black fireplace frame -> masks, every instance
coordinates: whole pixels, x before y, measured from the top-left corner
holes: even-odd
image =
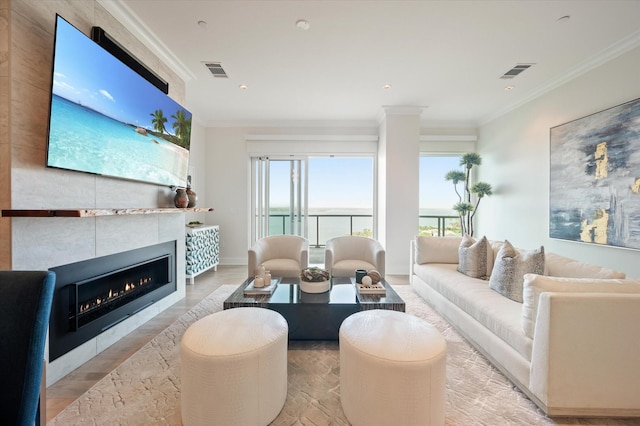
[[[49,269],[56,273],[56,284],[49,328],[49,361],[53,361],[112,327],[152,305],[177,290],[176,263],[176,240],[163,243],[56,267]],[[96,320],[76,329],[70,323],[70,305],[73,301],[77,283],[93,277],[98,277],[112,273],[127,267],[145,263],[150,260],[168,257],[168,282],[164,285],[133,300],[115,309]]]

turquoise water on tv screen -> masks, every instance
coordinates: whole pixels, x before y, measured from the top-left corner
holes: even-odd
[[[189,151],[150,133],[145,136],[135,131],[135,126],[121,122],[59,96],[53,94],[51,109],[51,125],[49,139],[48,166],[81,171],[104,175],[168,185],[183,185],[188,168]]]

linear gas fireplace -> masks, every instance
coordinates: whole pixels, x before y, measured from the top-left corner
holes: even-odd
[[[56,286],[50,324],[49,343],[49,361],[52,361],[124,320],[139,312],[159,300],[176,291],[176,280],[175,261],[176,243],[173,241],[139,249],[52,268],[56,275]]]

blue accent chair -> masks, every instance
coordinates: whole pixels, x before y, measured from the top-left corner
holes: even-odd
[[[55,284],[55,273],[48,271],[0,271],[0,379],[0,417],[2,425],[32,426],[40,423],[40,416],[46,417],[40,410],[40,395],[43,376],[44,352]]]

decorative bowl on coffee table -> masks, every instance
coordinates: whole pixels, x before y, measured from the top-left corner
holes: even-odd
[[[331,287],[331,276],[327,270],[317,267],[309,267],[302,270],[300,274],[300,280],[299,284],[301,292],[312,293],[323,293],[329,291]]]
[[[329,280],[317,282],[309,282],[301,280],[299,284],[301,291],[308,293],[323,293],[329,291],[331,286],[331,281]]]

